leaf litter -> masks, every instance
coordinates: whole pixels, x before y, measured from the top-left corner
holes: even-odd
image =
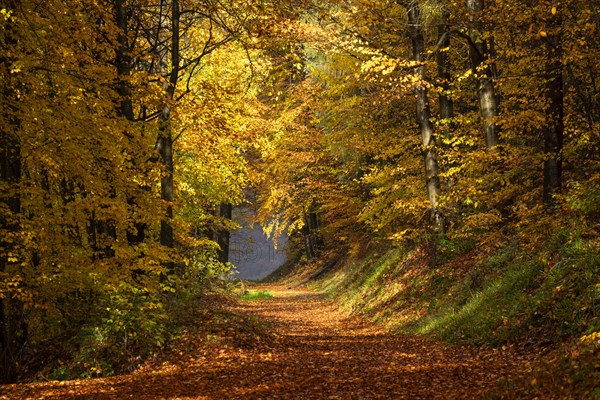
[[[335,304],[322,295],[305,288],[288,289],[281,285],[260,286],[273,293],[273,298],[261,301],[228,303],[217,325],[203,326],[183,332],[178,345],[169,356],[160,362],[151,363],[131,374],[97,379],[10,385],[0,386],[0,399],[143,399],[420,399],[475,399],[496,386],[497,382],[515,377],[528,361],[511,350],[484,349],[462,346],[450,346],[420,336],[391,334],[381,328],[341,313]]]

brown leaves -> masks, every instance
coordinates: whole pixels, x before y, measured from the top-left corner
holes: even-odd
[[[184,333],[181,344],[169,361],[161,365],[149,366],[131,375],[97,380],[8,386],[2,399],[24,398],[51,399],[116,399],[129,398],[146,399],[177,398],[200,399],[286,399],[293,398],[354,399],[424,398],[433,399],[475,398],[514,368],[507,356],[499,351],[475,351],[469,348],[449,347],[419,337],[390,334],[356,319],[349,319],[321,295],[305,290],[288,290],[281,287],[268,287],[275,295],[273,299],[260,302],[247,302],[230,306],[234,312],[194,331]],[[262,321],[270,321],[271,332],[258,332],[261,339],[250,342],[238,339],[256,334],[250,319],[235,317],[241,312],[255,316]],[[207,330],[211,331],[214,339],[207,339]]]

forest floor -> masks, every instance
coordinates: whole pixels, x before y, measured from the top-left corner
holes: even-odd
[[[188,344],[196,341],[193,335],[201,335],[202,348],[183,345],[169,360],[147,366],[131,374],[104,378],[0,386],[0,399],[308,399],[464,399],[477,398],[496,385],[500,379],[515,375],[527,361],[510,350],[479,349],[444,345],[418,336],[392,335],[377,327],[346,316],[337,310],[337,306],[322,295],[303,288],[288,289],[282,286],[269,285],[252,288],[269,290],[274,296],[268,300],[235,302],[227,306],[233,315],[246,314],[267,327],[269,338],[255,340],[251,343],[243,342],[206,346],[206,333],[202,331],[188,333]]]

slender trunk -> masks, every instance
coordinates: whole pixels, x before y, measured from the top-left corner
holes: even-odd
[[[21,154],[20,143],[14,132],[0,132],[0,181],[9,188],[9,193],[3,193],[1,198],[5,208],[0,216],[0,231],[4,233],[0,239],[0,246],[3,250],[0,254],[0,273],[7,273],[20,251],[15,242],[15,235],[20,229],[19,218],[21,211],[20,197],[18,192],[21,176]],[[0,296],[0,344],[2,373],[0,377],[1,382],[11,382],[15,377],[18,351],[21,347],[22,337],[20,318],[22,306],[18,301],[11,298],[10,292],[7,296]],[[11,96],[9,89],[5,87],[4,96]],[[16,129],[17,124],[12,121],[8,126]]]
[[[467,0],[467,6],[472,15],[472,26],[470,34],[472,42],[470,49],[471,63],[472,69],[478,80],[478,87],[479,105],[486,145],[489,151],[498,144],[498,138],[499,128],[494,120],[498,114],[498,99],[494,88],[492,68],[488,63],[488,45],[482,34],[484,28],[483,24],[479,21],[480,16],[484,8],[483,0]]]
[[[554,12],[548,22],[548,35],[546,39],[547,60],[546,71],[546,95],[548,100],[547,125],[544,130],[544,173],[543,196],[544,203],[548,209],[553,208],[554,202],[553,195],[561,188],[562,163],[561,154],[564,132],[564,106],[562,48],[562,21],[560,12]],[[558,7],[558,1],[554,0],[553,5]]]
[[[311,231],[315,231],[318,227],[318,222],[317,213],[313,210],[311,210],[309,214],[310,227]]]
[[[218,255],[219,259],[222,263],[227,263],[229,260],[230,236],[230,232],[226,227],[222,227],[217,234],[217,242],[220,248]],[[231,221],[232,215],[232,204],[228,203],[224,203],[220,205],[219,213],[220,217]]]
[[[160,244],[170,248],[174,248],[174,237],[172,224],[173,212],[174,186],[173,174],[174,170],[173,159],[173,142],[168,117],[164,118],[161,122],[161,127],[158,140],[158,150],[161,162],[163,166],[163,175],[161,178],[161,198],[165,203],[165,209],[163,218],[160,227]]]
[[[9,339],[9,331],[10,331],[8,323],[9,319],[7,309],[2,298],[0,298],[0,383],[11,383],[14,379],[13,375],[14,367],[11,356],[8,352],[11,347]],[[0,272],[4,272],[4,261],[0,261]]]
[[[414,89],[416,96],[416,118],[420,129],[424,151],[424,159],[427,193],[431,208],[431,218],[438,232],[443,232],[444,226],[443,217],[438,208],[438,199],[441,192],[440,185],[438,162],[435,146],[435,141],[434,128],[431,119],[431,112],[427,89],[423,84],[417,83]],[[423,80],[424,76],[424,66],[422,62],[424,58],[425,44],[420,9],[417,2],[406,3],[410,38],[412,42],[414,60],[418,63],[414,71],[419,82]]]
[[[451,77],[449,70],[450,62],[447,50],[450,45],[450,36],[447,34],[442,42],[440,51],[437,52],[437,60],[438,76],[442,90],[439,96],[439,103],[440,119],[442,120],[441,127],[443,136],[449,136],[450,131],[452,128],[451,120],[454,115],[453,101],[449,94],[450,87],[449,84]],[[438,28],[438,41],[450,30],[448,24],[447,24],[448,12],[444,10],[441,23]]]
[[[120,98],[120,104],[119,111],[122,116],[131,122],[135,119],[131,94],[131,88],[128,80],[131,74],[131,59],[129,46],[128,31],[129,20],[127,10],[125,6],[125,0],[115,0],[115,10],[116,24],[119,31],[117,39],[118,46],[116,52],[116,61],[118,80],[118,91]]]
[[[119,101],[118,113],[129,121],[135,121],[130,83],[132,58],[129,39],[128,35],[129,21],[128,11],[125,5],[125,0],[115,0],[115,14],[116,24],[119,31],[117,39],[116,60],[118,85],[117,90],[120,98]],[[139,216],[136,212],[138,205],[134,194],[127,194],[127,201],[133,220],[133,229],[127,229],[126,235],[129,245],[134,245],[144,242],[145,236],[146,224],[139,220]],[[149,187],[141,187],[140,190],[149,191]]]
[[[308,216],[309,218],[309,227],[314,251],[317,252],[323,248],[323,239],[319,233],[318,229],[319,227],[319,221],[315,203],[314,202],[311,206]]]
[[[1,132],[0,143],[0,180],[10,188],[11,193],[6,196],[2,194],[2,201],[6,208],[0,216],[0,231],[5,232],[0,240],[0,246],[3,250],[0,255],[0,273],[6,273],[14,262],[9,255],[16,258],[20,251],[13,236],[20,230],[19,217],[21,210],[20,197],[18,193],[18,187],[21,177],[21,153],[19,140],[11,133]],[[0,362],[2,369],[0,382],[12,382],[15,378],[18,354],[26,338],[26,332],[22,310],[22,305],[18,300],[11,298],[10,292],[7,296],[0,296]]]
[[[5,188],[0,194],[0,203],[4,203],[0,210],[0,274],[14,274],[22,261],[20,255],[23,251],[19,245],[21,225],[20,219],[22,214],[21,205],[20,187],[22,176],[21,142],[18,134],[20,127],[20,120],[17,114],[19,101],[14,91],[14,86],[19,83],[13,81],[18,78],[7,73],[12,62],[6,55],[0,53],[0,82],[1,86],[0,99],[3,105],[2,128],[0,132],[0,182]],[[12,293],[0,293],[0,383],[8,383],[16,380],[19,355],[27,340],[28,333],[23,305],[21,301],[14,297]],[[3,37],[5,46],[16,46],[18,42],[16,27],[8,20],[4,27]],[[17,2],[10,1],[3,5],[9,10],[18,10]]]
[[[145,223],[139,220],[138,209],[139,207],[134,196],[127,196],[127,203],[133,215],[134,222],[133,225],[133,229],[128,229],[126,233],[127,239],[129,245],[135,245],[144,242],[145,238],[145,233],[147,226]],[[148,190],[148,187],[143,187],[142,190]]]
[[[179,76],[180,68],[180,53],[179,48],[180,34],[179,30],[180,26],[180,19],[179,0],[172,0],[171,9],[171,38],[170,43],[171,67],[166,88],[166,103],[161,114],[161,123],[157,146],[157,148],[163,168],[163,176],[161,179],[161,198],[166,204],[165,213],[161,222],[160,237],[160,243],[165,247],[174,248],[174,236],[172,224],[173,214],[174,184],[173,175],[174,171],[173,152],[173,140],[170,122],[170,103],[173,101]]]
[[[315,257],[315,253],[314,246],[311,233],[310,224],[310,219],[306,212],[303,216],[304,224],[302,228],[302,233],[304,241],[305,247],[305,251],[307,259],[310,260]]]

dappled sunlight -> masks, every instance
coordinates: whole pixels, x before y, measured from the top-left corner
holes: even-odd
[[[282,286],[257,286],[274,294],[272,298],[254,302],[239,302],[232,305],[234,310],[254,315],[271,326],[276,340],[270,344],[261,344],[248,348],[218,347],[202,353],[127,375],[83,381],[52,382],[8,387],[7,398],[66,399],[230,399],[349,398],[381,399],[398,398],[425,398],[429,399],[474,398],[514,371],[515,361],[512,355],[490,350],[475,352],[470,348],[450,347],[421,337],[387,334],[379,327],[368,324],[354,317],[348,317],[320,294],[300,288],[288,289]]]

